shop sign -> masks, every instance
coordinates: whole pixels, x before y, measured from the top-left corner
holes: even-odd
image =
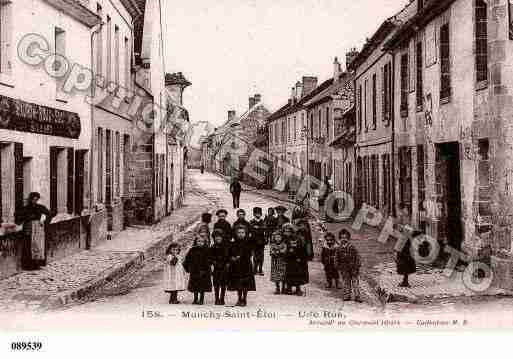
[[[75,139],[79,137],[81,129],[80,118],[77,113],[61,110],[26,102],[18,99],[15,99],[0,95],[0,129],[4,129],[48,135],[71,138]]]

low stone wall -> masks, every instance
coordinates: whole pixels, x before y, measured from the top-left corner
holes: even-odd
[[[21,231],[12,233],[4,234],[0,236],[0,279],[8,277],[16,273],[22,269],[21,267],[23,239],[23,234]]]
[[[114,204],[111,206],[112,220],[112,231],[115,232],[119,232],[123,230],[124,226],[124,217],[123,208],[123,204],[120,200],[120,203]]]
[[[96,246],[107,238],[107,212],[105,209],[91,214],[90,223],[90,247],[92,248]]]
[[[75,253],[86,248],[86,238],[87,228],[80,217],[75,217],[68,220],[61,221],[48,225],[46,231],[45,240],[46,262],[50,263]]]

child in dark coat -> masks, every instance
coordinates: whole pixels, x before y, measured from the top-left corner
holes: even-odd
[[[327,283],[326,288],[332,288],[333,283],[338,290],[339,287],[339,275],[338,271],[336,258],[337,258],[338,247],[336,243],[335,236],[333,233],[329,232],[325,234],[325,243],[322,249],[321,254],[321,261],[324,267],[326,278]]]
[[[207,237],[204,234],[196,236],[193,247],[189,251],[186,256],[183,265],[185,270],[190,274],[188,286],[188,290],[194,294],[194,299],[193,304],[204,305],[204,292],[212,292],[211,271],[210,250],[207,244]]]
[[[270,280],[275,283],[276,287],[275,294],[286,294],[285,279],[286,281],[286,263],[287,245],[284,240],[281,231],[275,231],[272,236],[270,242],[271,269],[271,273]]]
[[[237,219],[233,224],[232,229],[234,237],[235,235],[235,228],[242,225],[246,227],[247,231],[248,238],[251,238],[252,234],[252,229],[251,224],[245,219],[246,213],[244,209],[238,209],[236,213],[237,217]]]
[[[213,245],[211,248],[211,259],[213,266],[213,281],[215,296],[215,305],[225,305],[225,295],[228,282],[229,252],[228,242],[225,241],[223,233],[221,230],[214,230],[212,235],[213,239]]]
[[[278,225],[277,217],[275,216],[275,212],[274,208],[270,207],[269,209],[268,207],[268,212],[264,220],[266,228],[266,233],[267,241],[270,242],[273,234],[278,228],[277,229]]]
[[[290,223],[290,220],[285,214],[287,210],[287,208],[281,205],[280,205],[275,208],[275,209],[278,215],[277,216],[277,228],[280,229],[282,228],[284,224],[289,223]]]
[[[213,228],[214,228],[215,231],[217,229],[222,231],[225,241],[228,242],[232,239],[232,227],[230,223],[226,220],[228,213],[225,209],[219,209],[216,213],[216,215],[218,219]]]
[[[348,230],[342,229],[339,233],[340,246],[337,255],[337,265],[341,275],[343,284],[343,300],[347,301],[352,299],[360,303],[359,282],[359,273],[361,265],[361,261],[360,256],[357,250],[350,242],[351,236]]]
[[[267,243],[265,222],[262,218],[262,209],[259,207],[255,207],[253,210],[253,214],[254,218],[250,222],[251,227],[253,236],[252,235],[252,240],[254,247],[253,260],[254,264],[254,268],[255,274],[264,275],[263,271],[264,255],[265,246]]]
[[[293,231],[291,235],[286,234],[287,241],[286,266],[286,274],[287,294],[294,294],[299,296],[303,295],[303,291],[301,290],[301,286],[308,283],[308,274],[307,255],[305,247],[302,241]],[[284,225],[284,233],[286,233],[293,229],[293,225]],[[296,287],[295,292],[292,292],[292,287]]]
[[[235,228],[235,235],[230,243],[229,250],[230,263],[229,274],[229,285],[228,289],[232,291],[237,291],[238,299],[236,306],[247,306],[247,297],[248,291],[256,291],[256,285],[251,260],[251,255],[253,248],[252,244],[248,237],[247,231],[247,227],[243,225],[240,225]]]

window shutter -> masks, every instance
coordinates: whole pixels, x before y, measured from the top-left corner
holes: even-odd
[[[84,195],[84,190],[85,168],[85,155],[87,150],[79,150],[75,152],[75,193],[74,210],[77,215],[80,215],[83,209]]]
[[[440,55],[441,75],[440,98],[444,99],[449,97],[451,92],[450,85],[450,62],[449,55],[450,57],[449,28],[449,24],[447,23],[442,25],[440,29]]]
[[[382,122],[386,122],[386,107],[387,109],[386,103],[387,105],[386,99],[387,79],[387,64],[385,64],[381,69],[381,77],[382,81],[381,94],[381,102]]]
[[[23,192],[23,143],[14,143],[14,156],[15,166],[14,170],[15,174],[15,211],[19,210],[23,207],[24,203]]]
[[[51,146],[50,149],[50,211],[53,217],[57,214],[57,208],[58,197],[57,192],[58,188],[57,185],[58,163],[58,156],[59,148]]]
[[[67,210],[69,214],[72,214],[74,209],[74,148],[67,148]]]

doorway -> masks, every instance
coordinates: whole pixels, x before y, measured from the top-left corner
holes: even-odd
[[[436,186],[438,201],[441,205],[440,224],[438,231],[438,240],[442,240],[454,249],[461,250],[461,246],[463,238],[463,231],[461,217],[461,192],[460,169],[459,146],[459,142],[451,142],[447,143],[437,144],[436,149],[436,166],[435,170]]]

